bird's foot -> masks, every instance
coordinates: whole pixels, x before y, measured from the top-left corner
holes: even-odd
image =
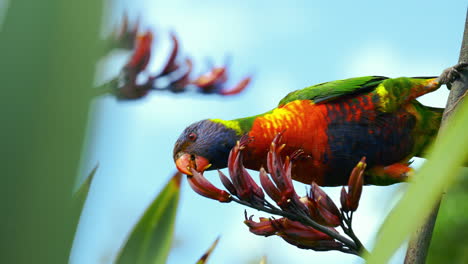
[[[451,87],[451,83],[460,77],[460,71],[464,68],[468,66],[468,63],[463,62],[465,63],[459,63],[455,65],[444,70],[440,76],[439,75],[438,80],[439,84],[446,84],[449,90]]]

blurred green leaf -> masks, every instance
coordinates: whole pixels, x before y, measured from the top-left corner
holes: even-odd
[[[206,263],[207,260],[217,245],[219,241],[220,238],[218,237],[213,243],[210,247],[196,263],[197,264],[202,264]]]
[[[89,174],[85,180],[78,189],[73,195],[73,199],[78,212],[82,212],[81,211],[88,195],[89,190],[95,174],[99,166],[99,164],[97,164],[92,170]]]
[[[2,127],[0,134],[2,141],[1,161],[2,181],[0,185],[1,216],[0,263],[12,263],[59,264],[68,263],[70,250],[78,221],[79,214],[75,213],[72,194],[83,149],[83,142],[89,115],[89,106],[93,92],[92,88],[95,78],[96,63],[101,56],[102,46],[100,42],[103,0],[68,1],[58,0],[32,1],[28,0],[1,1],[2,24],[0,31],[0,81],[2,87],[0,119]]]
[[[452,185],[456,177],[460,173],[461,167],[468,158],[468,138],[466,135],[468,128],[468,100],[462,103],[442,131],[431,149],[428,160],[414,177],[414,182],[410,184],[408,190],[394,209],[387,218],[378,235],[375,248],[371,255],[366,256],[368,263],[387,263],[389,259],[396,250],[403,242],[424,220],[438,199],[447,188]]]
[[[260,262],[260,264],[266,264],[267,263],[266,260],[266,256],[263,256]]]
[[[444,196],[442,201],[433,235],[427,260],[427,264],[448,263],[468,263],[468,240],[465,238],[468,237],[468,203],[465,201],[468,201],[468,168],[464,168],[463,173],[456,182]]]
[[[136,225],[131,233],[129,238],[120,252],[116,262],[120,264],[126,263],[139,264],[154,264],[165,263],[170,250],[173,238],[174,226],[180,191],[180,183],[182,174],[176,173],[147,209],[144,214]]]

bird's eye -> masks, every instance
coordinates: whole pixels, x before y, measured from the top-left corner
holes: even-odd
[[[197,135],[196,134],[192,132],[192,134],[191,132],[188,136],[188,139],[191,141],[195,141],[197,137]]]

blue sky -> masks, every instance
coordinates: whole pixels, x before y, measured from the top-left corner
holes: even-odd
[[[111,263],[130,230],[147,206],[174,172],[171,149],[180,132],[190,123],[207,118],[229,119],[257,114],[272,109],[288,92],[321,82],[365,75],[384,75],[389,77],[439,75],[443,69],[457,63],[467,5],[465,1],[392,1],[384,4],[373,1],[286,1],[125,1],[121,0],[108,5],[104,33],[117,22],[125,9],[133,18],[140,14],[143,28],[155,29],[156,39],[150,70],[157,71],[169,49],[168,32],[175,31],[181,42],[183,53],[194,59],[197,71],[206,70],[206,60],[221,65],[228,54],[231,58],[231,74],[233,82],[248,74],[254,74],[253,82],[242,95],[227,98],[213,95],[154,93],[139,102],[118,102],[112,97],[100,97],[93,102],[81,175],[86,174],[98,161],[100,166],[83,213],[71,260],[73,264]],[[269,263],[311,263],[362,263],[358,258],[336,252],[316,252],[297,249],[279,239],[253,236],[242,222],[244,207],[218,203],[196,195],[184,181],[176,226],[176,240],[168,263],[194,263],[220,234],[221,240],[209,263],[253,263],[265,254]],[[355,216],[357,233],[369,249],[380,224],[405,187],[401,184],[388,187],[365,187],[360,207]],[[100,62],[96,79],[98,83],[116,74],[129,54],[114,53]],[[443,107],[448,93],[444,88],[421,99],[424,104]],[[339,188],[324,188],[338,202]],[[207,177],[219,184],[216,173],[206,173]],[[249,214],[264,215],[248,208]],[[306,188],[298,184],[300,193]]]

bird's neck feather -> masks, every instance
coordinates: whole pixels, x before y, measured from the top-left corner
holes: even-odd
[[[248,117],[235,119],[231,120],[213,119],[209,119],[213,122],[222,124],[228,128],[233,129],[236,133],[238,136],[242,136],[250,131],[256,118],[262,115],[255,115],[257,116],[252,116]]]

